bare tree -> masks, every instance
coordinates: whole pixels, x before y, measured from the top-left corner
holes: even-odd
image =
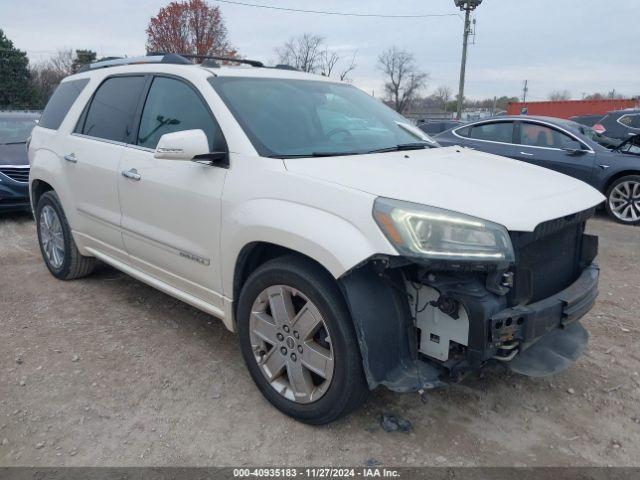
[[[73,73],[74,52],[70,49],[65,49],[63,50],[59,50],[55,55],[50,58],[48,62],[48,66],[55,72],[59,74],[63,77],[67,76]]]
[[[441,108],[446,111],[448,104],[451,99],[452,95],[452,91],[450,87],[443,85],[437,88],[433,95],[439,102]]]
[[[349,74],[357,67],[356,62],[357,51],[358,50],[354,51],[352,56],[350,62],[343,67],[340,71],[339,76],[340,81],[351,81],[348,77]]]
[[[571,98],[571,92],[567,90],[558,90],[551,92],[549,95],[549,100],[552,101],[563,101],[570,100]]]
[[[320,71],[321,75],[325,76],[330,77],[341,57],[335,52],[325,49],[322,53],[320,57]]]
[[[304,72],[321,74],[328,77],[336,75],[342,81],[348,81],[348,76],[356,67],[356,58],[357,50],[353,53],[348,63],[343,62],[346,58],[339,53],[325,46],[325,38],[321,36],[308,33],[295,37],[291,38],[283,45],[275,49],[279,63],[290,65]]]
[[[324,41],[324,37],[307,33],[290,39],[281,47],[275,49],[280,63],[290,65],[304,72],[313,73],[318,72],[321,68],[324,54],[322,47]]]
[[[378,63],[379,69],[383,71],[387,78],[384,88],[388,99],[392,104],[396,111],[402,113],[425,85],[428,78],[428,74],[419,71],[415,63],[413,54],[407,51],[398,49],[395,45],[381,54],[378,59]]]
[[[31,79],[31,83],[38,94],[39,101],[43,107],[45,105],[62,79],[74,72],[73,68],[75,56],[71,49],[60,50],[48,60],[37,63],[30,67]]]

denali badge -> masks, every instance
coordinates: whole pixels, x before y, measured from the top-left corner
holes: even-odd
[[[179,254],[182,257],[196,262],[201,264],[202,265],[206,266],[210,265],[210,260],[187,252],[180,251]]]

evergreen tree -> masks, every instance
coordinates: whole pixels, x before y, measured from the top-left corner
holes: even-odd
[[[80,49],[76,51],[76,57],[73,62],[72,67],[72,72],[74,73],[78,72],[80,68],[86,65],[96,61],[96,57],[97,55],[95,51],[89,50]]]
[[[0,108],[13,108],[18,109],[25,108],[30,108],[36,103],[35,92],[30,81],[30,73],[28,67],[29,62],[26,53],[14,47],[13,42],[9,40],[0,28]]]

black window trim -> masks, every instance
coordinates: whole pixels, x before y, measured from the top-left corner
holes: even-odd
[[[93,91],[90,97],[86,103],[81,113],[71,134],[72,135],[84,138],[111,144],[123,146],[129,143],[126,141],[118,141],[101,137],[99,137],[82,133],[85,125],[88,112],[96,94],[106,81],[113,78],[126,77],[141,77],[145,78],[150,76],[147,72],[139,73],[129,73],[115,74],[105,77]],[[132,129],[135,124],[135,115],[136,111],[132,110],[130,113],[130,117],[129,121],[132,121]],[[143,93],[145,87],[143,85]]]
[[[133,134],[133,142],[124,144],[128,147],[146,151],[153,152],[156,150],[136,144],[137,142],[142,114],[145,105],[152,85],[155,78],[168,78],[180,81],[188,86],[198,97],[204,106],[221,138],[221,152],[229,153],[228,143],[221,127],[205,98],[199,90],[193,83],[181,76],[165,73],[149,73],[139,101],[134,112],[134,119],[132,132]]]

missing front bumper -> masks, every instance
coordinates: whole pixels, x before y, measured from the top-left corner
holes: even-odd
[[[370,389],[382,385],[392,390],[404,392],[432,388],[451,382],[459,381],[467,374],[506,352],[501,360],[515,371],[526,375],[541,376],[557,373],[572,364],[583,352],[588,339],[586,332],[576,321],[590,310],[598,294],[598,267],[594,264],[586,268],[575,282],[557,294],[529,305],[508,308],[505,297],[488,291],[483,282],[472,276],[430,275],[423,285],[459,303],[465,309],[466,316],[440,318],[438,322],[467,322],[467,342],[456,340],[455,336],[431,335],[426,323],[419,321],[420,312],[427,308],[439,308],[422,299],[419,303],[420,308],[413,308],[405,284],[405,276],[400,269],[377,269],[368,263],[340,279],[354,323],[363,360],[363,365]],[[426,338],[451,346],[452,356],[441,352],[439,356],[425,350],[421,343]],[[419,343],[417,329],[421,332]]]
[[[507,363],[510,370],[520,374],[532,377],[543,377],[559,373],[573,364],[583,353],[587,345],[589,336],[585,328],[578,322],[574,322],[566,327],[555,330],[543,336],[529,348],[515,356],[513,360]]]

